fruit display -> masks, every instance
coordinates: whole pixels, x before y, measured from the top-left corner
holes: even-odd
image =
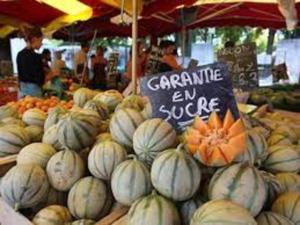
[[[122,225],[225,225],[229,224],[254,225],[300,225],[300,118],[280,111],[271,111],[267,106],[245,114],[241,113],[241,119],[235,119],[229,110],[223,119],[217,112],[212,112],[207,122],[195,116],[194,122],[183,132],[179,133],[168,122],[158,118],[152,118],[151,104],[145,97],[133,95],[125,98],[117,91],[96,92],[85,88],[79,88],[74,94],[74,99],[67,103],[58,102],[47,110],[42,109],[33,98],[27,98],[15,103],[0,107],[0,158],[15,156],[17,164],[1,177],[0,193],[3,200],[35,224],[92,225],[100,221],[121,205],[122,209],[129,209]],[[35,101],[29,108],[25,107],[20,115],[21,102],[28,101]]]
[[[3,79],[1,79],[0,82],[0,106],[4,105],[9,102],[14,101],[16,101],[18,96],[18,86],[17,79],[14,77],[10,77],[10,76]]]
[[[17,109],[17,112],[21,115],[29,109],[39,109],[45,112],[48,112],[48,110],[56,106],[60,106],[66,109],[69,109],[73,107],[73,100],[68,101],[60,100],[56,97],[53,96],[48,99],[42,99],[34,97],[26,96],[26,97],[17,101],[12,101],[7,104],[7,106],[11,106]],[[0,110],[0,114],[2,114],[2,110]]]
[[[300,112],[300,87],[298,86],[288,86],[284,87],[285,86],[280,86],[276,86],[268,88],[261,88],[251,93],[249,100],[249,104],[262,105],[268,103],[272,103],[274,107],[278,108],[279,109],[283,109],[293,111]]]

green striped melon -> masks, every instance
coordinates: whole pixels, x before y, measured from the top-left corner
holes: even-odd
[[[71,150],[79,151],[85,148],[90,146],[94,143],[97,132],[97,128],[96,128],[93,120],[87,115],[77,112],[71,112],[62,118],[57,125],[58,135],[58,139],[62,146],[68,149],[73,149]]]
[[[102,93],[97,94],[94,98],[94,100],[97,100],[102,102],[107,105],[108,109],[109,109],[110,113],[114,112],[114,111],[118,104],[120,104],[122,102],[123,98],[122,94],[115,90],[109,90]]]
[[[66,224],[71,222],[72,221],[72,217],[69,211],[66,207],[58,205],[51,205],[41,210],[35,215],[33,219],[33,223],[36,225],[66,225]]]
[[[261,126],[258,126],[251,129],[254,130],[260,134],[263,135],[263,136],[266,140],[270,137],[271,133],[271,131],[270,130],[266,128]]]
[[[105,120],[109,118],[109,112],[108,108],[105,104],[100,101],[96,100],[90,100],[84,105],[84,109],[91,110],[95,112],[100,116],[101,120]]]
[[[92,220],[88,220],[82,219],[84,220],[78,220],[73,222],[71,225],[94,225],[96,222]]]
[[[32,164],[26,165],[17,165],[10,169],[3,178],[1,184],[1,195],[3,199],[17,210],[23,208],[28,208],[33,207],[43,201],[47,194],[49,190],[49,184],[46,173],[44,171],[40,166]]]
[[[254,219],[248,211],[242,207],[233,202],[226,200],[214,200],[206,203],[199,208],[194,214],[192,218],[191,225],[228,225],[258,225]]]
[[[282,135],[287,138],[293,143],[296,143],[298,140],[297,134],[295,133],[293,129],[290,128],[292,127],[286,126],[280,126],[276,128],[272,133],[273,134],[278,134]]]
[[[6,125],[17,125],[22,127],[26,127],[26,124],[20,119],[13,117],[8,117],[3,119],[0,121]]]
[[[163,197],[159,195],[154,191],[153,193],[145,197],[143,197],[135,201],[131,207],[128,213],[128,218],[127,225],[141,225],[145,224],[150,225],[181,225],[180,220],[178,212],[176,208],[172,202]]]
[[[100,125],[99,130],[100,135],[101,133],[105,133],[109,132],[110,120],[111,119],[106,119],[108,120],[103,120]]]
[[[150,102],[146,103],[146,104],[143,110],[142,111],[142,115],[143,115],[145,119],[151,119],[152,117],[152,106]]]
[[[300,169],[300,153],[296,151],[293,147],[294,146],[282,145],[277,145],[270,147],[268,150],[268,155],[266,159],[263,164],[263,166],[266,170],[274,173],[281,172],[298,172]]]
[[[88,158],[88,167],[91,174],[97,178],[105,180],[110,180],[113,172],[118,165],[126,159],[127,153],[125,149],[123,147],[116,143],[111,141],[105,141],[95,145],[91,151]]]
[[[175,201],[185,201],[191,198],[195,194],[198,189],[200,185],[201,177],[201,172],[197,163],[185,150],[182,145],[179,145],[177,149],[170,149],[163,152],[154,160],[151,170],[151,177],[152,183],[156,190],[161,194],[166,197]]]
[[[67,193],[65,192],[61,192],[54,189],[55,188],[50,187],[49,191],[43,201],[38,204],[38,205],[33,208],[34,211],[37,212],[46,207],[52,205],[58,205],[65,206],[67,202]]]
[[[137,160],[135,156],[131,156],[135,159],[131,160],[127,160],[123,162],[117,166],[112,175],[111,184],[112,191],[114,196],[116,200],[122,204],[130,206],[134,201],[141,197],[151,193],[152,187],[151,182],[150,173],[147,167],[141,162]]]
[[[25,164],[35,164],[40,166],[45,169],[49,160],[56,152],[56,150],[50,145],[42,143],[34,143],[29,145],[28,145],[22,149],[19,153],[17,157],[17,163],[18,165]]]
[[[123,99],[123,101],[116,107],[115,112],[121,109],[128,108],[134,109],[138,111],[142,111],[144,108],[144,102],[143,97],[136,95],[130,95]]]
[[[47,117],[46,113],[39,109],[35,108],[34,109],[30,109],[25,112],[22,117],[22,120],[28,125],[33,125],[37,126],[44,127],[44,124]]]
[[[92,177],[86,177],[81,179],[77,182],[75,184],[70,191],[68,197],[68,207],[71,213],[75,218],[80,219],[88,219],[97,220],[106,215],[102,214],[105,210],[108,199],[111,198],[109,191],[104,182],[99,179]]]
[[[267,189],[268,196],[265,204],[265,208],[269,209],[269,208],[271,205],[282,192],[284,192],[283,186],[282,185],[279,181],[276,176],[270,173],[261,170],[260,172],[264,179]]]
[[[90,100],[95,96],[95,92],[92,91],[92,90],[85,88],[80,88],[74,92],[73,96],[74,104],[79,107],[84,107],[85,103]]]
[[[63,148],[62,144],[59,142],[58,137],[58,133],[57,124],[51,127],[46,131],[45,132],[43,136],[42,141],[43,143],[51,145],[57,150],[62,150]]]
[[[133,147],[135,152],[140,160],[150,165],[151,165],[156,156],[161,152],[165,150],[173,147],[176,145],[177,141],[176,131],[173,128],[168,122],[161,119],[155,118],[157,119],[153,119],[147,120],[140,125],[136,130],[133,137]]]
[[[268,146],[279,145],[292,145],[292,142],[288,138],[281,134],[272,134],[268,139],[267,141],[268,145]]]
[[[295,223],[295,225],[300,225],[300,192],[286,192],[279,196],[277,200],[273,203],[272,207],[272,211],[276,213],[280,214],[286,217]]]
[[[193,198],[180,204],[179,209],[182,225],[190,225],[191,220],[193,215],[198,208],[204,204],[204,203],[199,196],[197,196]]]
[[[27,132],[26,132],[25,128],[15,125],[6,125],[2,127],[0,127],[0,157],[18,153],[22,148],[30,143],[30,137],[29,137]]]
[[[272,212],[262,212],[257,218],[257,225],[295,225],[294,223],[287,218],[279,214]]]
[[[12,106],[4,105],[5,106],[0,106],[0,120],[2,120],[8,117],[12,117],[17,118],[18,116],[18,112],[16,108]]]
[[[247,147],[246,151],[235,160],[235,162],[248,162],[253,165],[256,164],[260,165],[262,161],[266,158],[267,154],[267,143],[263,135],[262,135],[253,129],[248,131],[247,136]]]
[[[68,150],[64,150],[56,153],[50,159],[47,165],[46,169],[50,184],[57,190],[62,191],[66,191],[70,190],[73,185],[84,175],[85,169],[84,163],[80,157],[76,152]]]
[[[134,133],[139,125],[144,121],[144,119],[140,112],[137,111],[132,109],[121,109],[116,112],[112,117],[112,118],[110,122],[110,132],[114,140],[125,147],[130,148],[134,147],[133,146],[133,137]]]
[[[95,146],[96,145],[99,143],[106,141],[113,141],[111,134],[109,132],[106,132],[99,134],[96,138]]]
[[[44,126],[44,130],[46,131],[52,126],[58,123],[59,119],[69,111],[60,106],[56,106],[48,111],[48,115],[46,120],[45,121]]]
[[[258,215],[261,210],[262,209],[267,198],[267,188],[263,178],[259,171],[255,167],[246,165],[246,164],[239,163],[217,170],[217,171],[212,178],[209,185],[209,197],[211,200],[226,199],[236,203],[249,210],[252,215],[254,216]]]
[[[44,134],[44,132],[43,128],[39,126],[38,126],[33,125],[29,126],[25,128],[30,138],[31,142],[41,142]]]
[[[276,174],[276,177],[281,184],[284,192],[300,192],[300,175],[293,173],[280,173]]]
[[[102,131],[100,130],[103,128],[101,128],[103,121],[97,112],[93,111],[94,110],[85,109],[81,109],[79,112],[87,116],[92,123],[96,129],[97,130],[97,134]]]

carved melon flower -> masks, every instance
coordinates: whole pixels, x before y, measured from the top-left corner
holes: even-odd
[[[233,116],[230,110],[228,110],[225,117],[223,121],[222,121],[215,111],[211,114],[207,123],[204,122],[200,117],[196,117],[194,122],[192,126],[187,129],[184,135],[184,139],[188,152],[196,158],[202,163],[208,166],[218,167],[227,165],[232,162],[235,158],[241,154],[246,150],[246,146],[247,140],[246,130],[243,123],[241,119],[235,121]]]

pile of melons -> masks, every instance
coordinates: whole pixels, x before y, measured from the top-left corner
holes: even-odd
[[[36,225],[59,224],[63,225],[94,224],[113,210],[118,203],[130,208],[121,225],[246,225],[300,225],[300,152],[298,142],[300,138],[295,126],[275,122],[280,117],[272,114],[267,118],[259,116],[255,118],[243,116],[240,120],[235,120],[229,110],[223,120],[217,113],[212,113],[207,123],[197,116],[194,123],[182,133],[178,133],[168,122],[158,118],[152,118],[151,105],[145,98],[135,95],[124,98],[121,93],[113,90],[97,92],[81,87],[74,94],[74,106],[63,107],[53,98],[49,105],[56,103],[55,107],[48,111],[30,107],[20,118],[16,109],[11,106],[0,107],[0,157],[17,154],[17,165],[10,169],[1,180],[0,192],[3,199],[16,210],[28,209],[26,216]],[[32,126],[40,128],[40,133],[33,130]],[[36,102],[26,102],[30,104],[36,106]]]

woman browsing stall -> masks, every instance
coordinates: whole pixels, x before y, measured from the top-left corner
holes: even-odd
[[[42,97],[42,87],[45,81],[45,72],[43,66],[42,58],[40,54],[36,53],[35,50],[39,50],[42,45],[43,35],[40,28],[36,27],[27,29],[24,33],[27,46],[17,54],[17,63],[19,78],[19,97],[21,98],[27,96]]]

